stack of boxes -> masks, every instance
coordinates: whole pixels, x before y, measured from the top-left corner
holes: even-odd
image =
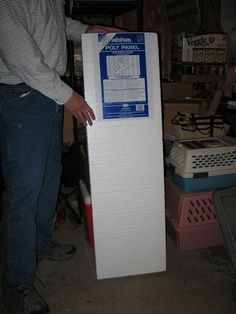
[[[201,76],[204,82],[207,76],[215,77],[224,75],[226,58],[227,36],[226,34],[208,34],[187,36],[184,32],[173,37],[172,46],[172,74],[176,77],[181,78],[182,82],[192,78],[187,75],[191,76],[195,75],[195,79],[201,81]]]
[[[212,196],[215,190],[236,185],[236,139],[229,137],[213,138],[206,138],[178,141],[174,142],[167,160],[169,168],[169,176],[166,180],[166,207],[167,229],[174,239],[179,250],[186,250],[203,248],[220,245],[224,242],[223,241],[214,207],[212,201]]]

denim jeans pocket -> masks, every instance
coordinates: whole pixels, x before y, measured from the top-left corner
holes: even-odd
[[[10,103],[16,103],[26,100],[25,97],[30,95],[32,93],[33,89],[29,86],[23,83],[22,84],[12,85],[1,85],[0,88],[0,102],[1,106],[6,105],[4,104],[8,105]]]

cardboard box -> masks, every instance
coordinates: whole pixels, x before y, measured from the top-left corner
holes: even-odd
[[[205,34],[196,36],[186,37],[185,32],[180,34],[173,37],[173,43],[172,52],[173,50],[172,59],[174,60],[183,62],[204,63],[225,63],[226,59],[227,35],[223,33],[221,34],[215,33],[217,34]]]
[[[187,97],[191,97],[191,99],[194,95],[193,85],[192,83],[174,82],[166,82],[162,83],[162,95],[164,100],[171,99],[181,98],[182,99]]]
[[[164,184],[161,101],[159,60],[157,35],[153,33],[127,33],[112,34],[88,34],[82,35],[85,99],[92,106],[97,118],[93,126],[87,128],[91,195],[92,201],[97,279],[126,276],[164,271],[166,267]]]

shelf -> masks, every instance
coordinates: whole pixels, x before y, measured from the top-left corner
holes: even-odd
[[[224,75],[191,75],[183,74],[185,75],[181,75],[180,80],[187,83],[188,82],[192,83],[196,82],[218,82],[226,80]]]
[[[86,0],[76,0],[78,1],[74,1],[74,4],[72,12],[72,17],[75,18],[79,18],[82,16],[108,16],[106,15],[113,16],[117,16],[125,13],[135,9],[137,8],[138,1],[136,0],[131,0],[125,1],[121,0],[116,1],[114,0],[106,1],[108,0],[102,1],[90,0],[84,1]]]

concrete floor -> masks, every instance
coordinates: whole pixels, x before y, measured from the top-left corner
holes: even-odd
[[[42,261],[39,266],[38,278],[43,282],[38,284],[38,288],[49,303],[51,310],[51,314],[63,314],[67,313],[78,314],[183,314],[193,314],[197,313],[208,314],[236,314],[236,282],[232,275],[230,263],[222,254],[224,248],[209,249],[187,252],[179,252],[171,240],[167,235],[167,272],[144,275],[113,279],[97,280],[94,259],[94,251],[90,249],[85,238],[84,225],[74,225],[68,221],[54,232],[54,238],[62,242],[68,242],[77,246],[77,252],[75,258],[62,262]],[[214,256],[214,261],[208,260]]]
[[[94,255],[94,250],[89,247],[86,237],[84,226],[71,221],[67,215],[65,224],[61,225],[55,230],[53,235],[55,239],[61,242],[70,243],[77,247],[76,255],[67,261],[59,262],[44,260],[39,263],[37,288],[47,301],[51,309],[51,314],[162,314],[236,314],[236,279],[229,260],[226,255],[223,247],[184,252],[179,252],[167,234],[167,272],[120,278],[101,280],[96,280],[96,273]],[[0,314],[3,313],[1,296],[0,292]]]

